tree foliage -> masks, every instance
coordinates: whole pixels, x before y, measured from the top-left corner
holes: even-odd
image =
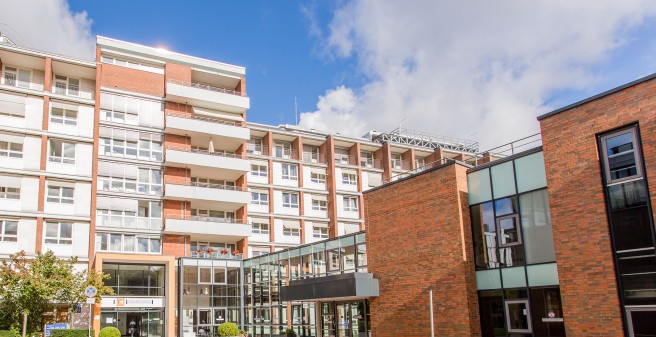
[[[1,262],[0,267],[0,329],[21,330],[23,313],[28,313],[28,330],[34,330],[41,325],[43,315],[55,303],[68,305],[69,311],[69,317],[77,305],[85,302],[84,289],[89,285],[94,285],[98,289],[97,302],[102,295],[113,294],[113,289],[103,286],[103,280],[109,277],[96,272],[76,271],[77,257],[64,260],[57,258],[53,252],[38,253],[33,257],[28,256],[22,251]]]

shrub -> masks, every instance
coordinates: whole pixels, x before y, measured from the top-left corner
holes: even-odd
[[[50,337],[88,337],[89,333],[89,330],[85,329],[53,329],[50,333]],[[95,334],[94,333],[93,328],[91,331],[91,335]]]
[[[0,330],[0,337],[18,337],[18,336],[14,331],[8,330]]]
[[[240,331],[237,325],[233,323],[229,322],[227,322],[219,325],[218,329],[217,327],[217,332],[218,336],[238,336],[240,335]]]
[[[117,328],[112,326],[110,326],[103,328],[100,332],[99,337],[121,337],[121,333]]]

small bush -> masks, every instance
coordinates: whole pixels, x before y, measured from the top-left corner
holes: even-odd
[[[218,329],[217,327],[217,332],[218,336],[238,336],[240,335],[240,331],[237,325],[233,323],[229,322],[227,322],[219,325]]]
[[[53,329],[52,331],[51,329],[50,337],[88,337],[89,333],[89,330],[85,329]],[[94,334],[93,328],[91,332],[92,337]]]
[[[14,331],[8,330],[0,330],[0,337],[19,337]]]
[[[121,337],[121,332],[116,328],[112,326],[110,326],[103,328],[100,332],[99,337]]]

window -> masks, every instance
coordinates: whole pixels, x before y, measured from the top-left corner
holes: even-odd
[[[127,228],[148,229],[161,230],[162,205],[161,202],[140,200],[135,204],[131,203],[137,200],[130,199],[98,197],[97,222],[97,226],[102,227]]]
[[[250,174],[253,176],[256,176],[267,177],[268,173],[266,172],[268,171],[266,165],[262,165],[252,164],[251,166],[251,170]]]
[[[66,164],[75,164],[75,143],[66,142],[61,140],[51,139],[49,141],[49,162],[61,163]]]
[[[233,212],[216,210],[200,209],[192,209],[190,214],[194,217],[197,217],[197,220],[205,221],[224,222],[234,222],[235,218],[235,213]]]
[[[80,80],[78,79],[60,75],[55,75],[54,88],[54,93],[60,95],[79,96],[80,90]]]
[[[374,166],[374,160],[373,155],[371,152],[365,151],[361,151],[361,161],[360,165],[363,167],[368,167],[370,168]]]
[[[291,144],[289,143],[276,143],[274,149],[274,156],[278,158],[293,159],[292,156]]]
[[[57,186],[48,186],[47,197],[47,201],[49,202],[67,204],[74,204],[74,188],[69,187]]]
[[[284,227],[283,230],[283,235],[286,236],[299,237],[300,235],[300,229],[298,228]]]
[[[357,178],[356,174],[352,173],[342,173],[342,182],[343,184],[352,185],[357,185]]]
[[[282,179],[287,180],[298,180],[298,166],[296,165],[283,163],[282,166]]]
[[[214,188],[226,189],[231,190],[235,190],[235,182],[215,179],[199,177],[191,177],[191,182],[193,186],[201,187]]]
[[[155,237],[132,235],[116,233],[96,233],[96,248],[98,251],[111,252],[138,253],[158,254],[161,253],[161,240],[159,237]]]
[[[298,194],[294,193],[284,192],[282,193],[283,203],[283,207],[286,208],[297,208],[299,207],[298,202]]]
[[[19,143],[15,143],[3,141],[0,141],[0,157],[21,158],[23,158],[23,144]]]
[[[423,157],[416,157],[415,162],[415,167],[419,169],[423,168],[425,165],[425,158]]]
[[[499,247],[504,247],[521,244],[521,232],[519,223],[519,219],[518,215],[510,215],[508,216],[500,217],[496,219],[497,224],[499,243]]]
[[[262,205],[268,205],[268,194],[265,192],[251,192],[252,200],[251,199],[251,204]]]
[[[313,237],[315,238],[319,238],[323,239],[328,238],[329,234],[328,233],[328,228],[326,227],[320,227],[314,226],[313,229]]]
[[[138,193],[157,195],[162,195],[162,170],[153,169],[139,168],[138,183]]]
[[[20,87],[25,88],[30,88],[31,75],[31,71],[27,69],[21,69],[14,67],[5,66],[3,80],[3,84],[7,85]]]
[[[160,66],[152,65],[141,63],[131,60],[122,59],[118,59],[114,57],[105,56],[103,55],[100,60],[104,63],[125,67],[159,74],[164,74],[164,69]]]
[[[401,155],[399,154],[393,154],[395,153],[391,154],[391,165],[393,169],[402,169],[402,162]]]
[[[20,188],[4,187],[0,187],[0,199],[13,199],[17,200],[20,199]]]
[[[320,184],[324,184],[326,181],[326,174],[315,172],[311,172],[311,182]]]
[[[130,135],[126,141],[126,130],[122,130],[114,129],[115,133],[113,137],[100,137],[99,152],[101,155],[153,161],[162,161],[162,148],[161,135],[146,133],[142,133],[134,132],[134,135]],[[101,134],[104,132],[101,127]],[[110,134],[111,131],[104,131]]]
[[[312,208],[313,210],[326,211],[327,209],[327,200],[321,199],[312,199]]]
[[[45,243],[49,244],[72,245],[72,223],[62,222],[46,222],[46,226]]]
[[[303,160],[307,162],[311,162],[316,163],[320,161],[320,150],[318,146],[307,145],[303,145]]]
[[[506,300],[505,304],[507,325],[509,333],[532,333],[531,323],[530,310],[528,306],[528,300]]]
[[[0,241],[7,242],[17,242],[17,236],[18,220],[0,220],[0,225],[2,232],[0,233],[1,237],[0,236]]]
[[[263,150],[264,148],[262,144],[262,139],[252,139],[248,142],[247,149],[247,153],[251,153],[257,155],[264,155]]]
[[[59,124],[75,126],[77,125],[77,116],[78,112],[74,110],[71,110],[53,107],[51,113],[50,122]]]
[[[358,212],[358,197],[344,197],[343,200],[343,207],[344,211]]]
[[[636,130],[633,126],[632,128],[626,129],[603,136],[601,139],[605,172],[607,185],[608,184],[635,178],[642,177],[642,171],[640,159],[641,155],[636,144]]]
[[[251,223],[252,229],[252,233],[255,234],[269,234],[270,232],[269,225],[268,223],[261,220],[259,221],[254,221]]]

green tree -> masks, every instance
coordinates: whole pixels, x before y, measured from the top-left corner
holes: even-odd
[[[76,305],[85,302],[84,289],[89,285],[95,285],[99,290],[95,301],[99,301],[101,295],[113,294],[112,289],[103,285],[103,280],[108,277],[97,272],[75,271],[76,258],[65,260],[57,258],[52,251],[40,253],[33,257],[29,257],[22,251],[11,256],[0,264],[0,329],[9,329],[20,330],[22,326],[22,316],[24,312],[28,313],[28,331],[37,329],[42,324],[42,315],[51,308],[54,303],[67,304],[69,308],[69,322],[71,318],[70,314]]]

